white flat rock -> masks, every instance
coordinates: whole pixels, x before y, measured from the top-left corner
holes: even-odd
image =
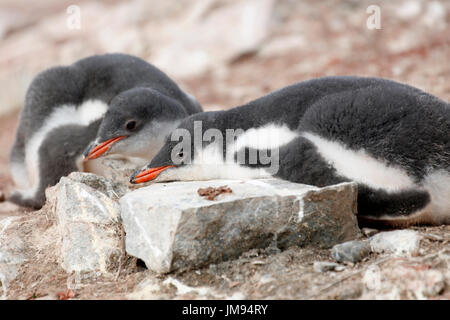
[[[359,233],[356,217],[356,184],[347,183],[321,188],[274,179],[261,179],[259,180],[222,180],[164,183],[153,184],[126,194],[120,201],[122,218],[126,235],[126,252],[143,260],[150,269],[156,272],[164,273],[179,269],[188,269],[239,257],[240,254],[253,248],[263,248],[274,244],[281,249],[294,245],[312,245],[327,247],[356,237]],[[213,200],[208,200],[198,194],[198,188],[227,186],[233,192],[221,194]]]

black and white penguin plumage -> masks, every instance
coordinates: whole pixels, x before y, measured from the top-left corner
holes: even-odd
[[[202,111],[201,107],[193,97],[184,92],[163,72],[141,59],[133,56],[122,54],[106,54],[84,58],[69,66],[57,66],[44,71],[35,77],[27,92],[24,107],[21,114],[14,144],[10,156],[10,167],[13,179],[18,188],[8,199],[17,204],[39,209],[45,202],[45,188],[56,184],[60,178],[74,171],[93,171],[96,167],[93,161],[83,162],[83,153],[92,141],[96,142],[90,149],[110,139],[120,137],[116,147],[111,142],[89,157],[94,159],[109,149],[111,154],[140,156],[150,161],[152,152],[136,153],[135,150],[158,150],[162,145],[165,136],[186,116]]]
[[[345,76],[320,78],[294,84],[244,105],[227,111],[208,112],[187,117],[168,139],[163,147],[148,165],[135,173],[131,178],[132,183],[151,181],[230,179],[256,178],[273,176],[300,183],[323,186],[354,180],[358,185],[358,210],[360,223],[404,226],[415,223],[439,224],[450,223],[450,104],[411,86],[384,79]]]

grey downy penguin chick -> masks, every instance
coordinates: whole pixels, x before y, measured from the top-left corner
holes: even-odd
[[[130,133],[120,132],[121,137],[130,137],[129,142],[143,143],[141,138],[133,140],[138,132],[149,134],[145,149],[159,148],[157,144],[183,117],[201,111],[201,107],[192,96],[185,93],[163,72],[141,59],[133,56],[122,54],[104,54],[85,58],[67,66],[57,66],[44,71],[36,76],[27,91],[24,108],[21,113],[15,140],[10,156],[10,168],[13,179],[18,189],[10,195],[9,200],[17,204],[38,209],[45,203],[45,188],[57,183],[61,177],[75,171],[87,171],[95,167],[83,161],[83,152],[95,140],[112,137],[116,125],[125,130],[127,125]],[[118,155],[124,149],[128,153],[135,154],[136,146],[127,149],[125,139],[115,151]],[[96,135],[106,113],[106,118],[99,137]],[[134,130],[128,122],[129,118],[136,121]]]
[[[325,77],[298,83],[274,92],[242,106],[225,111],[207,112],[184,119],[159,152],[147,166],[135,172],[130,181],[134,183],[182,180],[235,179],[249,179],[273,176],[292,181],[321,187],[348,181],[355,181],[358,185],[358,219],[362,225],[383,226],[405,226],[417,223],[435,224],[450,223],[450,104],[413,87],[385,79],[354,77]]]
[[[150,161],[164,143],[166,137],[179,123],[184,118],[190,114],[182,104],[173,98],[170,97],[150,88],[134,88],[126,91],[113,98],[108,109],[103,118],[97,133],[95,140],[84,152],[85,161],[96,159],[102,156],[109,155],[117,155],[127,157],[135,157],[145,159]]]

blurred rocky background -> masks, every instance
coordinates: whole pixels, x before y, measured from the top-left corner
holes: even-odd
[[[7,160],[25,93],[33,77],[41,71],[55,65],[70,64],[83,57],[110,52],[124,52],[142,57],[167,73],[184,89],[194,95],[206,110],[230,108],[297,81],[328,75],[353,75],[386,77],[416,86],[445,100],[450,100],[450,0],[321,0],[138,0],[132,1],[48,0],[42,1],[0,0],[0,196],[12,189]],[[449,226],[434,228],[416,228],[424,237],[419,251],[413,257],[393,259],[374,254],[362,264],[346,266],[346,272],[334,273],[343,267],[330,264],[330,252],[293,249],[276,255],[254,252],[245,253],[236,263],[224,263],[164,280],[165,291],[167,297],[302,298],[449,298],[448,282]],[[122,297],[133,289],[133,298],[160,298],[165,296],[148,290],[154,285],[151,274],[139,272],[122,281],[103,284],[102,298],[109,292],[113,298]],[[0,217],[20,215],[24,210],[2,202]],[[35,298],[36,290],[23,291],[23,283],[42,281],[34,279],[17,281],[17,298],[27,294]],[[60,279],[45,279],[61,288],[70,280],[61,270]],[[201,294],[206,284],[226,292],[217,295]],[[98,286],[81,296],[97,298]],[[370,291],[374,276],[383,290]],[[378,29],[374,18],[378,7],[380,16]],[[188,292],[179,280],[195,288]],[[48,222],[36,216],[36,221]],[[320,273],[325,270],[335,270],[330,273]]]
[[[41,70],[59,64],[70,64],[85,56],[109,52],[123,52],[140,56],[162,69],[196,96],[206,108],[229,108],[296,81],[318,76],[352,74],[388,77],[420,87],[445,99],[450,99],[449,71],[450,43],[450,1],[415,0],[395,1],[327,0],[323,1],[307,0],[188,0],[82,1],[51,0],[30,2],[25,0],[1,0],[0,5],[0,84],[0,113],[21,108],[25,92],[32,78]],[[380,7],[380,29],[369,29],[366,24],[373,11],[366,12],[372,4]],[[78,9],[80,18],[79,29],[73,23]]]

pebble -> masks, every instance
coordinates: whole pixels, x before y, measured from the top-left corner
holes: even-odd
[[[342,271],[346,268],[343,266],[333,262],[319,261],[315,261],[313,265],[313,268],[315,272],[319,272],[336,271]]]
[[[389,253],[397,255],[416,255],[419,251],[420,245],[420,241],[423,237],[414,230],[396,230],[394,231],[382,232],[377,234],[373,236],[369,239],[371,250],[378,253]]]
[[[364,236],[369,237],[370,237],[378,233],[379,231],[376,229],[366,228],[362,228],[361,231],[362,232]]]
[[[350,262],[355,263],[360,261],[369,255],[371,251],[369,243],[365,241],[354,240],[335,245],[331,250],[331,254],[334,259],[338,262]]]
[[[424,234],[424,237],[429,240],[434,241],[441,242],[446,240],[442,237],[438,235],[432,234]]]

